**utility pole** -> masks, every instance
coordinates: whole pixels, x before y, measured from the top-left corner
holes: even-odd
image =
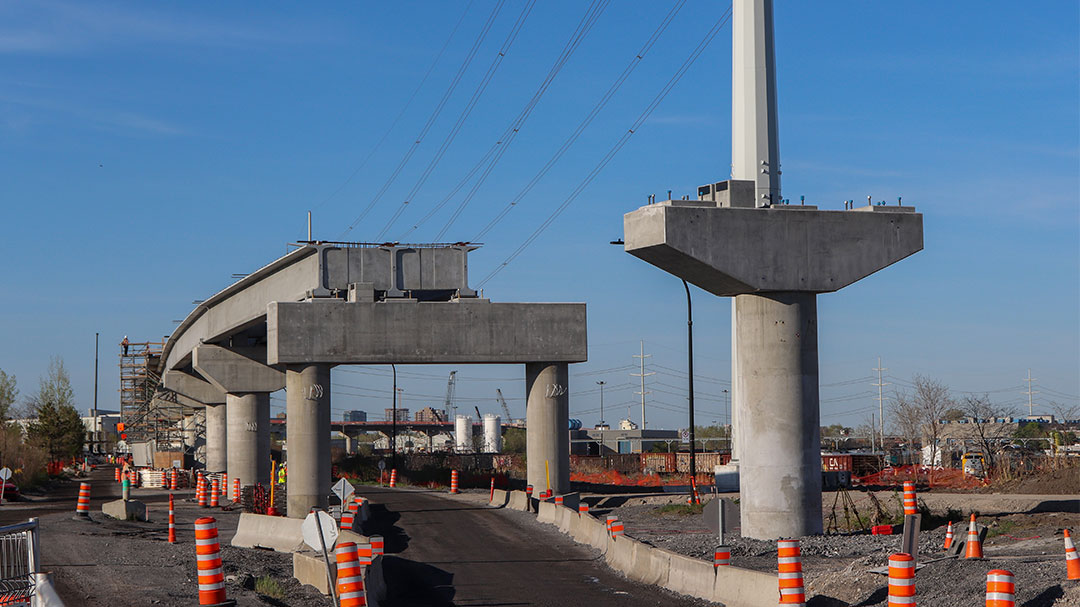
[[[95,445],[97,440],[98,424],[98,373],[99,351],[99,333],[95,332],[95,360],[94,383],[94,389],[91,438],[90,452],[94,454]]]
[[[1033,394],[1039,393],[1036,391],[1032,391],[1033,383],[1036,379],[1031,377],[1031,372],[1030,367],[1027,372],[1027,378],[1023,381],[1026,381],[1028,385],[1027,393],[1028,397],[1029,417],[1033,415]]]
[[[879,433],[881,438],[882,447],[884,451],[883,443],[884,431],[883,387],[890,384],[883,382],[882,372],[888,369],[882,367],[881,358],[878,356],[878,366],[874,369],[878,374],[878,380],[876,384],[871,384],[878,387],[879,419],[878,418],[879,428]]]
[[[646,415],[645,411],[646,403],[646,395],[651,392],[645,390],[645,377],[656,374],[653,372],[645,373],[645,359],[651,357],[651,355],[645,355],[644,352],[643,340],[640,341],[640,355],[634,355],[633,358],[639,358],[640,362],[640,374],[630,374],[631,376],[640,378],[641,386],[641,391],[636,393],[641,396],[641,417],[642,421],[641,428],[643,431],[646,427]]]
[[[604,404],[604,385],[606,385],[606,381],[599,381],[595,382],[600,386],[600,419],[599,426],[605,426],[603,410]]]

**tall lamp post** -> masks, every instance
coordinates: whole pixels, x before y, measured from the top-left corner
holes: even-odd
[[[682,280],[687,299],[687,322],[688,330],[687,334],[688,368],[688,396],[689,418],[690,452],[690,473],[692,478],[696,480],[695,441],[694,402],[694,392],[693,379],[694,375],[693,362],[692,306],[691,296],[688,284],[686,280]]]
[[[605,381],[599,381],[595,382],[600,386],[600,420],[599,425],[601,426],[605,425],[604,418],[603,410],[604,404],[604,396],[603,396]]]
[[[393,378],[392,397],[392,434],[391,438],[392,460],[392,469],[397,468],[397,463],[396,459],[397,455],[396,443],[397,425],[397,391],[396,366],[391,364]]]

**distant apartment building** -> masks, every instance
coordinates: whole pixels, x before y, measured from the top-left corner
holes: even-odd
[[[414,421],[426,423],[439,423],[447,421],[444,412],[430,407],[426,407],[416,412]]]
[[[343,421],[348,422],[367,422],[367,414],[365,411],[357,410],[353,410],[349,411],[344,411]]]
[[[410,415],[409,417],[410,410],[407,408],[396,408],[396,421],[401,422],[405,422],[409,421]],[[395,421],[395,410],[392,408],[386,408],[384,411],[384,421]]]

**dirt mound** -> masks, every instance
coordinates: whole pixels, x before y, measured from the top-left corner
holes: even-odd
[[[978,490],[979,492],[1021,494],[1076,495],[1080,494],[1080,466],[1074,465],[1054,468],[1046,468],[1030,472],[1018,477],[996,480]]]

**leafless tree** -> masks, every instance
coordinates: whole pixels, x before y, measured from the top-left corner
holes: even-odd
[[[920,434],[919,430],[922,422],[920,413],[913,398],[909,393],[897,391],[891,400],[890,405],[891,417],[898,433],[905,437],[905,441],[909,450],[913,450],[916,442]]]
[[[941,434],[941,428],[940,421],[945,418],[947,411],[954,407],[954,402],[950,395],[948,387],[936,380],[919,375],[913,377],[914,391],[913,401],[922,423],[923,434],[928,440],[928,445],[930,449],[930,465],[934,465],[937,460],[939,448],[938,441]]]
[[[1068,405],[1054,401],[1049,402],[1050,407],[1058,417],[1059,424],[1065,420],[1071,420],[1080,418],[1080,405]]]
[[[994,469],[1007,442],[1001,439],[1009,438],[1014,433],[1011,424],[997,423],[999,419],[1011,417],[1013,411],[1005,407],[994,405],[986,394],[980,396],[970,395],[964,397],[960,403],[960,407],[969,419],[969,430],[986,457],[988,470]]]

